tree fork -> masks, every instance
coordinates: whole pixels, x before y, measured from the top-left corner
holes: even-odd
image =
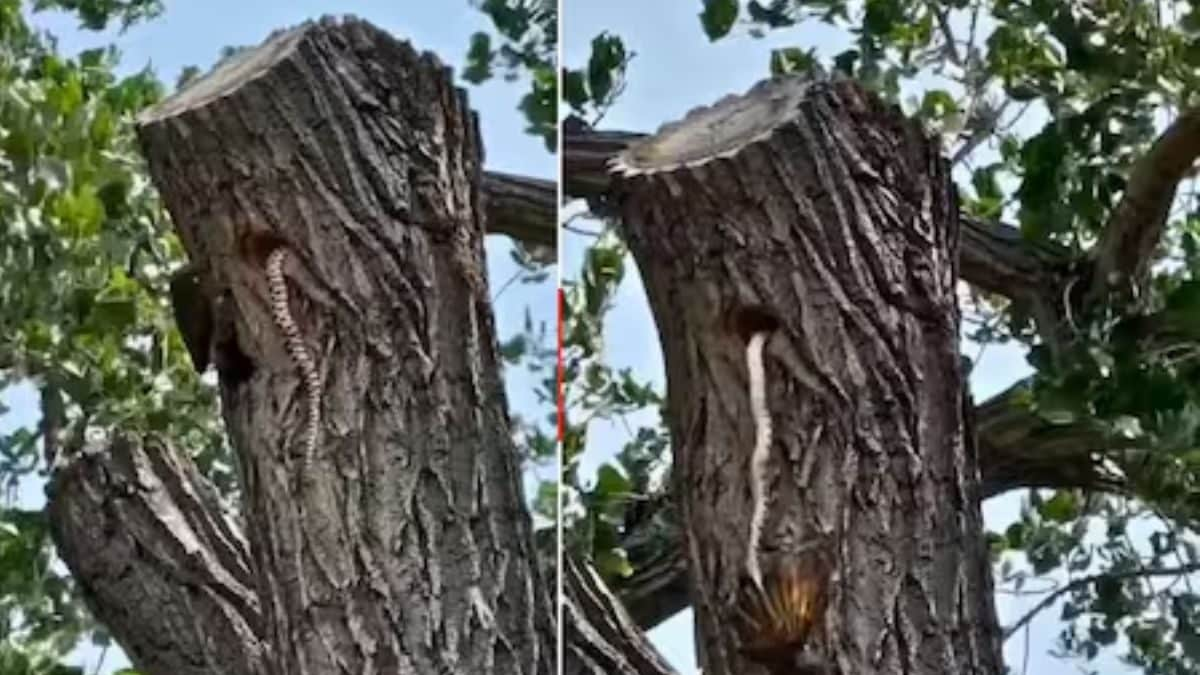
[[[779,659],[811,663],[812,649],[837,673],[1000,673],[1000,645],[982,530],[977,467],[963,428],[956,297],[958,216],[947,164],[921,130],[852,82],[810,83],[791,78],[774,80],[695,112],[623,152],[613,164],[615,201],[657,321],[665,357],[675,477],[702,662],[706,675],[766,672],[745,656],[746,643],[729,630],[744,612],[751,501],[751,457],[756,431],[750,405],[745,331],[730,330],[730,318],[749,309],[774,321],[764,349],[766,401],[774,432],[761,487],[767,508],[757,551],[771,595],[771,579],[790,580],[817,548],[832,559],[828,611],[806,623],[808,645],[780,645]]]
[[[521,495],[518,460],[509,430],[483,262],[480,148],[475,118],[443,65],[362,21],[326,19],[276,34],[143,115],[137,128],[149,166],[190,258],[206,275],[206,287],[225,295],[238,349],[251,371],[221,379],[223,414],[242,468],[244,510],[256,594],[262,607],[264,640],[275,654],[272,673],[393,672],[550,673],[554,662],[551,606],[536,566],[530,519]],[[320,435],[309,471],[302,471],[307,391],[271,315],[265,267],[267,255],[281,246],[288,252],[284,266],[289,311],[320,371]]]

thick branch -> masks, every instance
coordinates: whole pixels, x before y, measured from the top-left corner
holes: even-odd
[[[575,198],[592,199],[606,197],[610,188],[610,176],[608,170],[610,160],[631,144],[646,135],[640,133],[620,131],[598,131],[590,129],[581,119],[571,116],[563,124],[563,153],[561,178],[565,195]]]
[[[56,470],[48,486],[48,514],[54,541],[92,613],[109,630],[137,668],[147,675],[266,675],[271,672],[246,542],[223,512],[213,487],[200,475],[194,464],[163,442],[119,439],[107,450],[94,450]]]
[[[482,176],[481,186],[489,233],[505,234],[524,244],[556,249],[557,203],[556,187],[553,181],[490,171],[485,171]]]
[[[565,675],[670,675],[674,672],[657,651],[589,564],[575,560],[571,555],[565,555],[563,575],[564,598],[563,653],[564,671]]]
[[[1160,242],[1178,185],[1200,155],[1200,108],[1192,108],[1183,112],[1132,167],[1122,199],[1114,210],[1094,251],[1095,265],[1091,294],[1093,299],[1104,293],[1107,288],[1131,283],[1137,286],[1148,269],[1154,250]]]
[[[1065,248],[1051,243],[1034,243],[1024,240],[1016,227],[996,222],[991,222],[960,212],[961,230],[959,257],[961,278],[979,289],[1012,299],[1032,299],[1047,296],[1049,291],[1061,284],[1062,272],[1070,260],[1070,254]]]
[[[1125,493],[1129,486],[1118,476],[1107,471],[1102,460],[1107,453],[1113,461],[1120,459],[1109,454],[1113,449],[1112,441],[1100,426],[1086,421],[1065,425],[1052,424],[1013,402],[1014,397],[1029,386],[1027,381],[1022,381],[978,406],[975,411],[978,439],[982,497],[986,499],[1020,488],[1082,488],[1094,491]]]

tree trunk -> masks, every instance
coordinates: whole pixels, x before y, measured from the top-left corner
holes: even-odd
[[[982,524],[974,442],[964,430],[956,297],[958,216],[947,165],[920,129],[851,82],[817,83],[777,79],[698,111],[623,152],[615,165],[617,202],[658,326],[665,356],[676,490],[688,561],[700,661],[705,675],[822,672],[847,674],[1001,673],[1000,644]],[[751,410],[758,379],[763,381],[765,414]],[[750,376],[760,359],[751,354],[761,347],[762,376]]]
[[[200,279],[202,304],[187,311],[211,313],[211,330],[200,336],[220,373],[223,413],[241,472],[250,584],[262,625],[256,626],[271,673],[551,673],[554,665],[552,609],[535,558],[531,521],[522,497],[518,460],[507,417],[483,262],[484,223],[480,205],[481,154],[475,118],[441,63],[363,22],[324,20],[275,35],[142,116],[138,130],[154,178]],[[138,616],[95,609],[117,639],[164,624],[150,605]],[[148,673],[181,672],[157,669],[134,650],[130,658]]]

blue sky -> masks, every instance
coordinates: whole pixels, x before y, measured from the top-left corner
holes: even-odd
[[[646,132],[679,118],[696,106],[711,104],[725,95],[743,92],[767,75],[770,50],[781,47],[817,47],[823,56],[850,47],[848,34],[818,24],[772,33],[760,40],[742,36],[710,44],[699,23],[700,2],[645,2],[641,0],[563,0],[563,66],[577,68],[586,63],[592,37],[604,30],[620,36],[635,57],[629,67],[627,88],[598,127]],[[627,278],[619,290],[616,305],[606,323],[606,354],[613,367],[630,367],[662,388],[664,381],[658,338],[635,267],[630,259]],[[1060,628],[1057,608],[1052,607],[1031,624],[1027,643],[1020,635],[1005,643],[1005,660],[1015,673],[1075,672],[1077,664],[1049,657]],[[990,345],[972,373],[971,384],[975,400],[982,400],[1031,373],[1021,350]],[[696,673],[691,610],[678,614],[651,632],[651,639],[683,675]],[[611,458],[629,436],[622,424],[596,424],[589,430],[588,449],[581,461],[581,476],[594,475],[594,468]],[[992,499],[983,506],[987,527],[1000,531],[1019,516],[1020,498],[1014,495]],[[577,278],[588,238],[565,233],[562,244],[561,271],[564,278]],[[1038,595],[1018,597],[1002,594],[997,599],[1001,623],[1012,623],[1041,599]],[[1087,665],[1106,674],[1133,672],[1107,656]],[[649,413],[629,422],[631,426],[654,423]],[[963,351],[974,359],[979,348],[966,344]],[[600,226],[577,223],[592,230]],[[1043,123],[1031,118],[1030,125]]]
[[[459,73],[471,33],[490,28],[485,17],[465,0],[415,3],[403,0],[322,2],[288,0],[167,2],[164,16],[131,29],[125,35],[80,33],[74,20],[66,16],[43,13],[32,16],[34,24],[57,34],[61,51],[72,55],[82,49],[116,42],[123,54],[121,72],[134,72],[149,64],[163,81],[171,84],[184,66],[195,65],[207,69],[215,60],[221,47],[259,44],[270,32],[328,14],[353,14],[410,41],[420,49],[432,51]],[[478,87],[468,87],[470,102],[479,115],[488,169],[553,179],[557,170],[557,159],[545,150],[541,139],[524,134],[525,121],[515,107],[528,86],[523,81],[507,83],[498,78]],[[512,284],[496,301],[497,329],[502,340],[521,329],[527,307],[535,323],[546,322],[549,338],[553,341],[555,313],[555,270],[551,268],[549,280],[539,285]],[[511,411],[530,419],[551,413],[553,407],[539,406],[533,394],[536,379],[521,371],[511,371],[505,377]],[[0,431],[37,423],[36,401],[28,387],[18,387],[3,393],[12,411],[0,419]],[[506,236],[489,236],[487,243],[488,268],[493,296],[517,269],[507,257],[511,246]],[[19,497],[24,506],[39,507],[45,502],[40,483],[23,484]],[[92,674],[99,651],[87,646],[77,652],[77,663]],[[128,662],[111,649],[100,673],[108,673]],[[538,471],[538,476],[549,479],[556,473],[553,466]]]

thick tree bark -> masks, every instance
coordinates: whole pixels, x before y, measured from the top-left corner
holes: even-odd
[[[146,675],[265,675],[272,673],[270,651],[263,632],[262,613],[248,549],[239,527],[226,515],[215,490],[184,455],[162,440],[150,439],[143,443],[120,437],[107,448],[95,448],[58,469],[48,485],[49,520],[58,550],[92,612],[112,633],[133,663]]]
[[[362,22],[326,20],[275,35],[143,116],[138,128],[154,179],[217,311],[223,413],[242,469],[248,560],[245,580],[262,623],[247,618],[255,643],[220,649],[270,655],[264,673],[551,673],[554,666],[552,608],[536,565],[530,520],[521,495],[518,460],[509,430],[483,265],[480,148],[474,116],[438,61]],[[279,296],[264,276],[268,252],[285,249],[286,304],[318,369],[311,383],[272,316]],[[119,639],[167,627],[152,605],[130,615],[95,593],[96,611]],[[164,669],[133,648],[130,658],[147,673],[260,671]],[[307,449],[310,393],[319,392],[316,448]],[[79,529],[59,528],[69,548]]]
[[[807,637],[809,656],[840,673],[1000,673],[999,639],[981,523],[978,476],[972,444],[963,432],[956,301],[958,218],[947,169],[934,143],[852,83],[806,85],[784,79],[699,111],[621,154],[616,201],[656,319],[665,355],[677,494],[691,579],[702,666],[706,675],[764,672],[743,653],[748,644],[769,642],[765,625],[744,622],[753,563],[761,564],[767,594],[796,574],[820,575],[820,559],[833,563],[833,578],[813,577],[814,585],[829,593],[829,609]],[[748,393],[747,341],[757,331],[769,335],[764,357],[767,406],[774,433],[761,485],[766,509],[758,547],[750,546],[754,507],[751,459],[757,431]],[[775,643],[772,655],[780,665],[802,656],[799,643]]]

